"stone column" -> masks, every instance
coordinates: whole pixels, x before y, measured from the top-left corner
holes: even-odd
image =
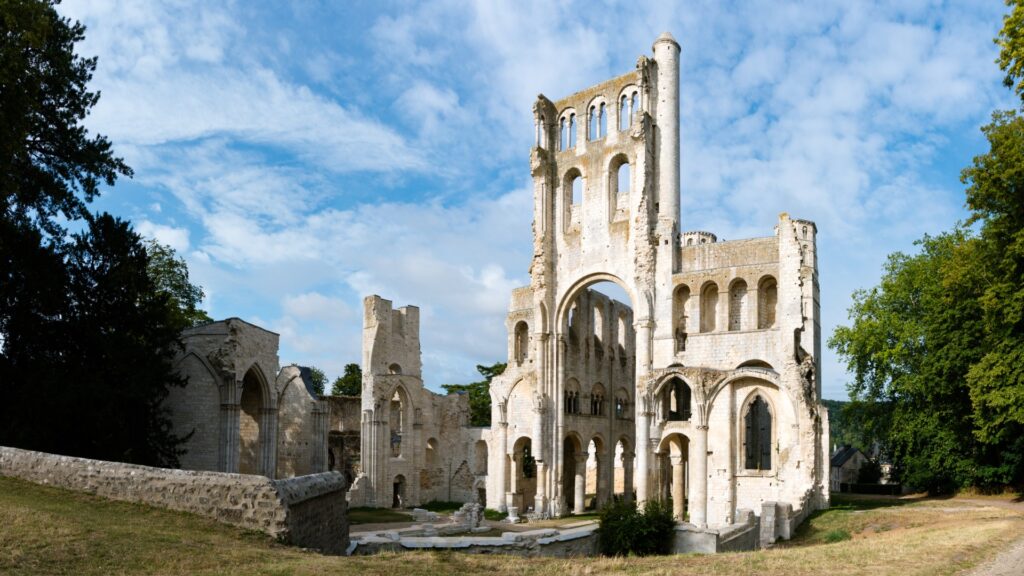
[[[575,461],[574,504],[574,508],[573,512],[576,514],[582,514],[584,511],[585,495],[586,481],[585,483],[586,466],[587,454],[576,454]]]
[[[624,452],[622,456],[623,460],[624,492],[624,502],[631,502],[633,499],[633,486],[634,482],[633,475],[634,474],[633,461],[636,453],[628,452]]]
[[[494,484],[496,491],[498,503],[498,510],[502,512],[507,511],[505,494],[507,489],[505,481],[507,474],[507,448],[508,426],[508,422],[498,422],[498,433],[497,448],[495,456],[497,460],[495,468],[496,477]]]
[[[685,501],[685,457],[681,454],[676,456],[671,456],[672,470],[672,487],[673,517],[680,522],[684,521]]]
[[[534,507],[534,513],[543,518],[547,517],[546,504],[546,465],[541,461],[536,461],[536,489]]]
[[[690,461],[692,476],[691,480],[690,519],[691,523],[702,528],[707,527],[707,443],[708,425],[698,425],[695,430]]]
[[[649,426],[649,421],[650,415],[646,412],[638,412],[636,420],[636,466],[637,476],[634,480],[636,487],[636,492],[638,504],[642,505],[649,499],[650,477],[649,473],[650,467]]]
[[[660,35],[653,45],[654,59],[657,63],[657,100],[655,108],[658,140],[658,185],[661,214],[671,217],[674,221],[678,221],[679,213],[680,159],[679,120],[679,69],[680,46],[668,32]]]

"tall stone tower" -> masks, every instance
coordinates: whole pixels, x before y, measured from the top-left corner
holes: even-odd
[[[493,423],[487,505],[546,515],[579,512],[618,493],[639,499],[671,498],[677,514],[699,527],[732,523],[738,508],[757,509],[762,502],[783,501],[798,510],[812,510],[827,502],[824,411],[820,405],[818,295],[814,224],[781,216],[774,237],[720,243],[708,232],[680,233],[680,45],[666,32],[653,42],[653,57],[640,56],[635,70],[554,102],[541,95],[534,104],[535,144],[530,154],[534,189],[534,246],[530,286],[513,291],[509,317],[509,369],[492,383]],[[616,284],[629,295],[629,303],[610,302],[589,287],[605,280]],[[588,478],[586,461],[597,459],[595,479]]]

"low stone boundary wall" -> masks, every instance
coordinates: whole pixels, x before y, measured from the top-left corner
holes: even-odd
[[[597,524],[592,525],[569,529],[544,529],[520,532],[504,532],[500,537],[458,536],[410,536],[409,533],[422,533],[424,527],[416,527],[400,531],[388,531],[353,535],[351,554],[370,555],[386,551],[431,550],[450,550],[466,553],[489,554],[504,554],[528,557],[551,557],[566,558],[598,556]]]
[[[193,513],[233,525],[266,533],[282,542],[334,554],[344,553],[349,543],[344,477],[336,471],[273,481],[264,476],[168,469],[56,455],[0,446],[0,475],[119,500],[143,503],[163,508]]]
[[[678,523],[675,528],[675,533],[673,545],[673,553],[709,553],[747,551],[757,549],[759,544],[759,528],[760,524],[757,517],[750,510],[738,510],[737,514],[736,523],[726,527],[718,528],[702,528],[686,523]]]

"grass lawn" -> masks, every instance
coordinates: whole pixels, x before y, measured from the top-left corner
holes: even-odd
[[[262,534],[244,531],[195,516],[102,499],[0,477],[0,574],[268,574],[279,575],[332,574],[398,575],[455,574],[523,575],[542,574],[715,574],[727,575],[782,574],[789,576],[844,574],[871,576],[948,575],[981,562],[1024,533],[1024,516],[1018,511],[948,500],[928,500],[916,502],[837,501],[837,508],[814,515],[793,541],[768,551],[724,554],[612,559],[594,558],[569,560],[422,552],[364,557],[330,557],[276,544]],[[849,532],[850,539],[824,545],[825,534],[837,530]]]

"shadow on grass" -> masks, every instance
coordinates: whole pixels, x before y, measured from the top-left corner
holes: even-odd
[[[412,522],[414,518],[410,515],[399,511],[380,508],[357,507],[348,509],[348,518],[350,524],[365,524],[382,523],[405,522]]]

